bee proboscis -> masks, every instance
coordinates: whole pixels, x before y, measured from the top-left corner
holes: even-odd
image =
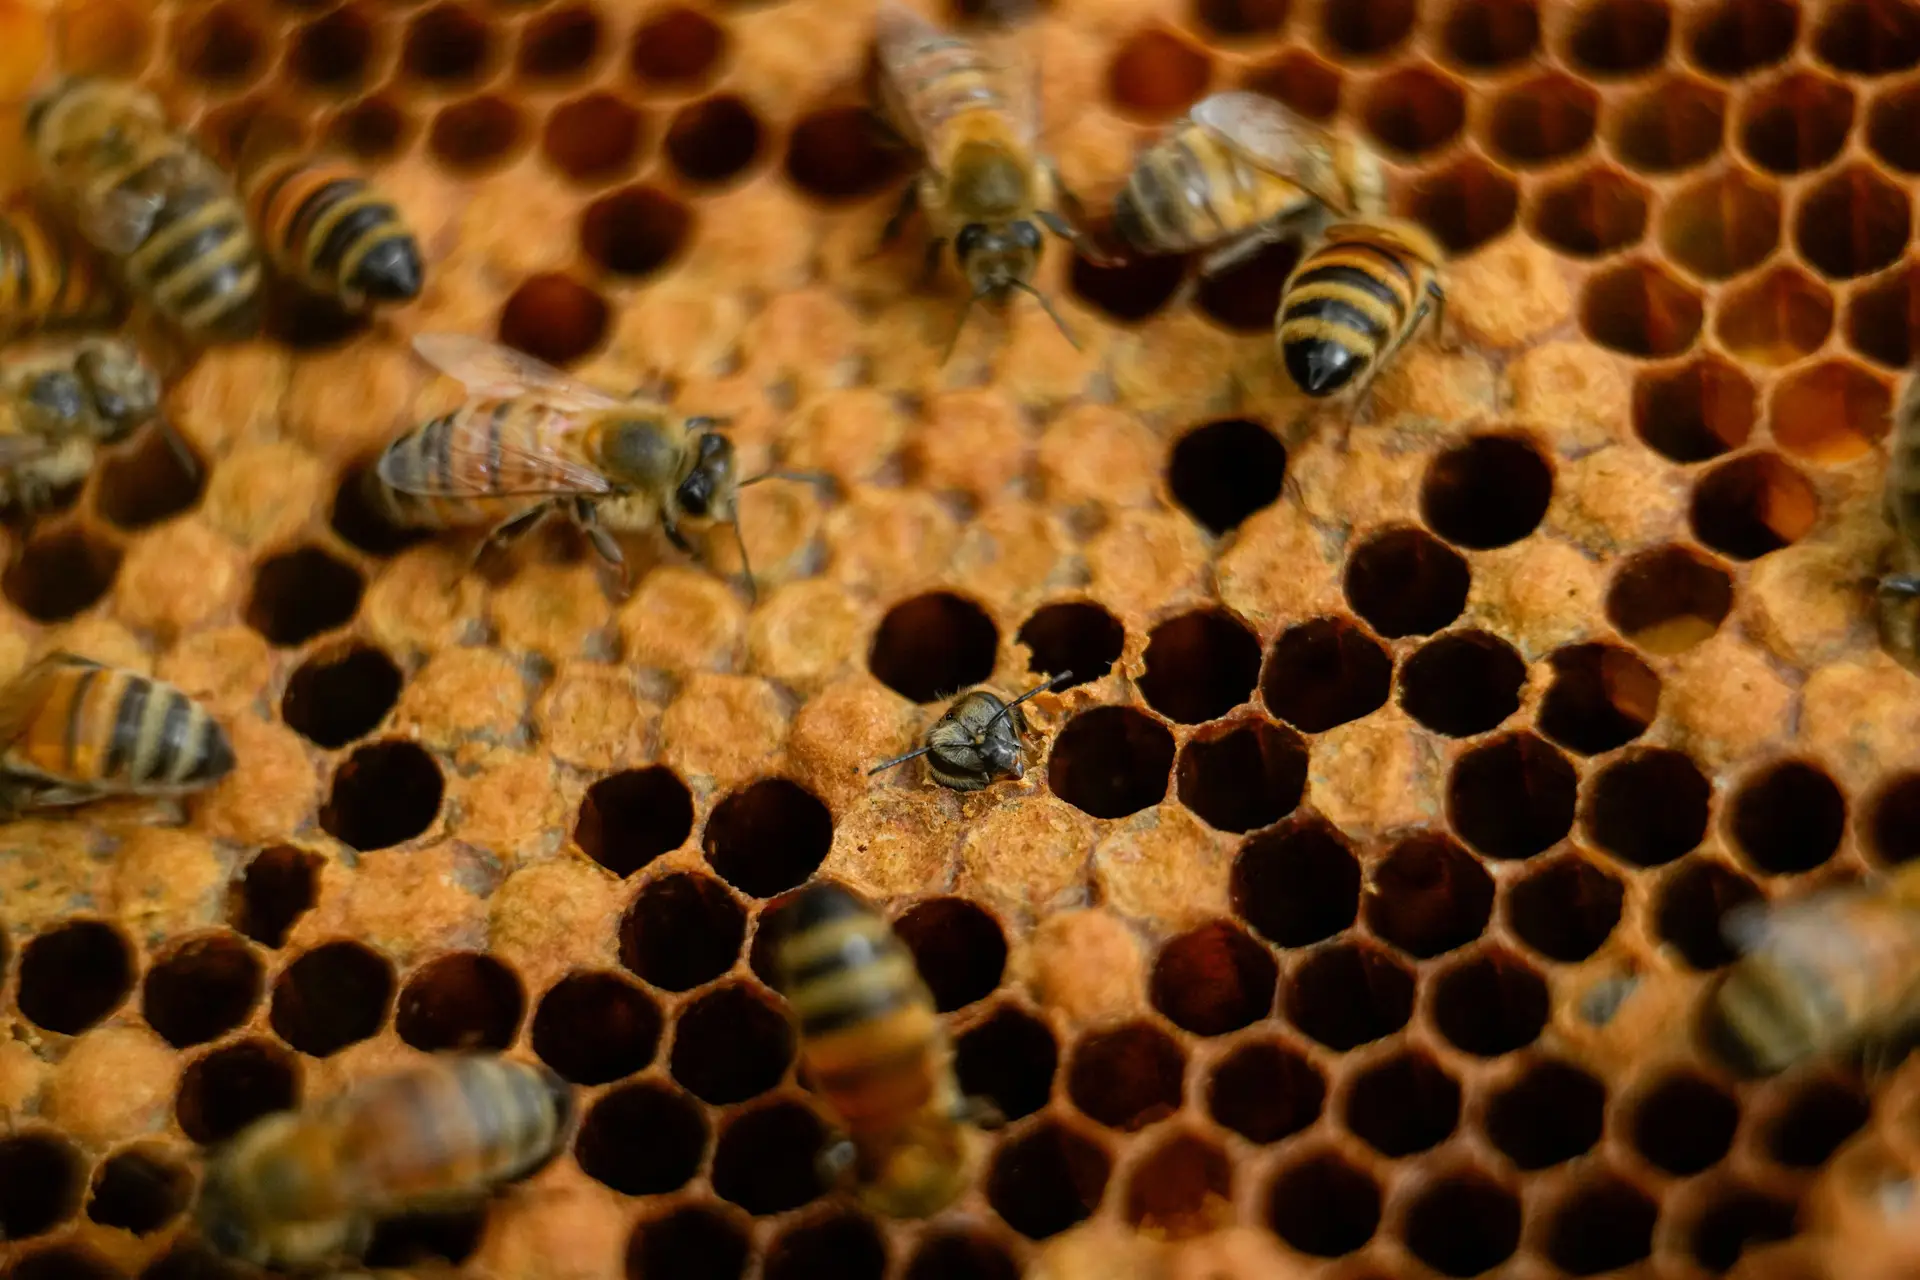
[[[1904,382],[1892,416],[1884,499],[1885,515],[1895,534],[1877,590],[1877,617],[1883,647],[1894,659],[1920,675],[1920,377],[1910,373]]]
[[[120,442],[157,413],[162,389],[159,378],[132,343],[112,336],[43,342],[0,356],[0,506],[36,513],[50,503],[55,492],[81,482],[91,469],[99,446]]]
[[[0,210],[0,340],[33,331],[89,328],[109,325],[119,314],[121,300],[104,267],[91,250],[36,204],[16,199]]]
[[[1393,218],[1339,223],[1328,228],[1323,241],[1300,261],[1284,287],[1275,330],[1280,357],[1295,384],[1309,396],[1328,397],[1352,386],[1358,396],[1430,317],[1437,325],[1443,317],[1445,295],[1437,274],[1445,254],[1435,239],[1417,224]]]
[[[930,729],[921,747],[869,769],[869,777],[925,754],[930,775],[942,785],[961,792],[986,788],[1001,777],[1023,778],[1025,719],[1018,707],[1038,694],[1066,686],[1074,677],[1066,671],[1006,702],[989,690],[975,690],[956,700]]]

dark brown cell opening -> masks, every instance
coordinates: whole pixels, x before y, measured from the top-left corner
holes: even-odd
[[[388,1269],[417,1266],[430,1271],[439,1263],[460,1264],[476,1251],[487,1219],[484,1205],[470,1208],[417,1212],[383,1220],[377,1223],[363,1259],[369,1268]]]
[[[1069,268],[1069,286],[1074,296],[1119,324],[1133,324],[1147,319],[1167,306],[1181,286],[1188,260],[1181,256],[1137,256],[1112,265],[1099,265],[1080,254],[1076,254]]]
[[[328,93],[347,93],[359,87],[365,80],[375,47],[375,30],[372,20],[357,7],[344,6],[317,18],[303,26],[295,34],[287,65],[293,77],[304,84]]]
[[[593,5],[583,3],[562,6],[534,16],[523,30],[516,59],[517,74],[523,79],[539,82],[561,81],[590,72],[599,57],[602,32],[602,21]]]
[[[1518,1247],[1521,1224],[1521,1204],[1516,1194],[1482,1174],[1468,1170],[1438,1180],[1423,1189],[1407,1209],[1401,1229],[1404,1243],[1411,1254],[1444,1276],[1475,1277],[1508,1259]]]
[[[1586,1072],[1564,1063],[1548,1060],[1529,1063],[1519,1077],[1489,1101],[1484,1123],[1489,1141],[1523,1171],[1543,1169],[1581,1156],[1598,1144],[1602,1131],[1607,1095],[1605,1086]]]
[[[1654,174],[1673,173],[1699,165],[1718,152],[1723,144],[1725,95],[1716,88],[1688,78],[1667,77],[1625,102],[1613,117],[1612,140],[1617,156],[1631,168]]]
[[[1204,1036],[1223,1035],[1271,1015],[1278,969],[1269,951],[1229,922],[1216,921],[1195,928],[1164,943],[1154,964],[1150,982],[1150,998],[1154,1007],[1182,1029]]]
[[[1506,902],[1507,920],[1517,938],[1547,959],[1575,964],[1594,954],[1610,935],[1621,919],[1624,890],[1619,880],[1580,857],[1569,854],[1538,867],[1510,887]]]
[[[1295,810],[1304,795],[1308,763],[1307,745],[1290,730],[1257,719],[1238,722],[1223,732],[1197,734],[1182,749],[1176,765],[1176,791],[1179,802],[1217,830],[1240,833],[1271,825]]]
[[[1575,812],[1577,782],[1574,768],[1559,752],[1532,734],[1518,733],[1470,750],[1456,761],[1449,780],[1447,807],[1449,821],[1468,844],[1485,856],[1504,859],[1524,859],[1545,851],[1570,832]]]
[[[1201,312],[1228,330],[1245,334],[1271,333],[1281,295],[1302,254],[1302,243],[1289,239],[1270,243],[1245,259],[1215,274],[1198,277],[1193,301]]]
[[[1774,1162],[1792,1169],[1815,1169],[1825,1164],[1842,1145],[1865,1125],[1871,1114],[1871,1102],[1857,1083],[1833,1077],[1817,1078],[1798,1087],[1779,1114],[1764,1127],[1763,1140],[1766,1153]]]
[[[86,1209],[87,1217],[97,1224],[144,1236],[159,1230],[184,1213],[191,1199],[194,1181],[188,1169],[158,1154],[135,1149],[120,1152],[105,1160],[94,1176]],[[16,1235],[2,1219],[0,1229]]]
[[[1072,672],[1072,679],[1060,687],[1068,688],[1105,677],[1122,653],[1125,639],[1124,626],[1097,603],[1074,601],[1042,606],[1023,623],[1016,637],[1017,644],[1024,645],[1031,653],[1030,669],[1053,676]]]
[[[234,935],[222,933],[183,942],[150,968],[143,983],[142,1011],[148,1024],[176,1050],[208,1042],[245,1023],[262,991],[262,965],[244,941]]]
[[[61,1137],[51,1133],[27,1133],[0,1140],[0,1231],[8,1241],[21,1240],[48,1232],[79,1211],[85,1167],[79,1152]]]
[[[781,1102],[736,1113],[723,1129],[716,1144],[711,1176],[714,1193],[757,1216],[794,1210],[823,1193],[814,1161],[828,1138],[824,1126],[811,1107],[800,1102]]]
[[[1231,876],[1230,894],[1233,911],[1264,937],[1281,947],[1301,947],[1331,937],[1353,924],[1359,905],[1361,878],[1360,865],[1340,832],[1322,819],[1309,818],[1247,840],[1237,854]]]
[[[1350,606],[1381,636],[1389,639],[1433,633],[1450,624],[1464,609],[1471,578],[1464,558],[1423,530],[1401,527],[1372,535],[1349,554],[1343,587]]]
[[[616,1081],[644,1069],[655,1058],[663,1020],[656,1004],[642,989],[619,974],[608,972],[572,973],[549,989],[537,1005],[531,1028],[531,1044],[536,1055],[563,1078],[577,1085],[591,1086]]]
[[[1458,1124],[1461,1107],[1461,1086],[1426,1054],[1412,1051],[1372,1065],[1356,1077],[1347,1090],[1341,1117],[1346,1128],[1382,1154],[1395,1159],[1426,1150],[1445,1140]]]
[[[1850,87],[1810,71],[1796,71],[1756,93],[1742,109],[1739,130],[1742,150],[1760,167],[1786,176],[1819,169],[1840,153],[1852,126],[1856,97]]]
[[[1651,70],[1663,60],[1670,34],[1671,16],[1668,5],[1661,0],[1597,0],[1576,17],[1567,50],[1572,60],[1588,71],[1600,75],[1629,75]]]
[[[249,1039],[214,1050],[189,1063],[181,1075],[174,1112],[183,1132],[192,1142],[208,1145],[225,1140],[264,1115],[294,1109],[300,1097],[300,1075],[297,1060],[283,1048],[263,1039]]]
[[[1770,417],[1774,439],[1787,451],[1819,465],[1838,465],[1870,453],[1888,428],[1892,396],[1887,386],[1871,374],[1846,361],[1831,360],[1786,376],[1773,392]]]
[[[771,897],[804,883],[822,863],[832,843],[833,827],[829,809],[806,789],[784,778],[761,780],[721,801],[710,817],[702,840],[709,863],[722,878],[741,892],[760,898]],[[691,797],[687,797],[687,818],[691,819]],[[672,848],[685,839],[684,829]],[[686,797],[684,785],[673,779]]]
[[[1569,181],[1539,190],[1533,198],[1529,225],[1535,234],[1551,246],[1573,257],[1597,257],[1634,245],[1644,236],[1648,218],[1648,192],[1642,185],[1611,168],[1595,167]]]
[[[413,839],[431,828],[440,810],[445,785],[438,765],[426,751],[413,742],[397,740],[372,743],[356,749],[336,770],[328,799],[319,814],[320,827],[351,847],[363,851],[385,848]]]
[[[464,84],[479,79],[487,69],[491,53],[489,24],[483,17],[458,4],[437,4],[411,19],[401,53],[401,69],[408,77],[442,87]]]
[[[1452,255],[1462,256],[1504,234],[1516,221],[1519,200],[1518,187],[1512,178],[1473,155],[1468,155],[1442,171],[1421,176],[1414,185],[1407,207],[1408,214],[1433,234]]]
[[[1148,27],[1135,33],[1117,49],[1108,68],[1107,93],[1122,111],[1145,120],[1169,120],[1204,95],[1212,75],[1211,61],[1204,50],[1196,48],[1167,30]]]
[[[680,872],[653,880],[643,888],[623,918],[620,929],[621,964],[647,982],[665,991],[684,991],[714,979],[732,967],[745,936],[745,911],[721,883],[704,876]]]
[[[401,107],[384,98],[375,97],[366,99],[340,112],[327,126],[326,135],[329,142],[364,162],[379,163],[392,159],[411,142],[417,127],[415,120]]]
[[[1271,1184],[1266,1200],[1268,1225],[1289,1247],[1315,1257],[1338,1257],[1357,1251],[1373,1238],[1381,1217],[1381,1194],[1373,1178],[1332,1151],[1316,1152],[1282,1167]]]
[[[789,181],[813,198],[830,203],[854,202],[874,195],[906,175],[908,159],[899,149],[886,146],[873,127],[871,113],[861,106],[827,108],[810,113],[799,121],[789,136],[784,168]]]
[[[1392,660],[1385,646],[1350,621],[1339,617],[1317,619],[1289,628],[1273,645],[1261,685],[1261,697],[1270,711],[1305,733],[1319,733],[1360,718],[1384,706],[1391,691]]]
[[[1240,39],[1257,39],[1277,35],[1288,19],[1291,0],[1193,0],[1192,10],[1195,21],[1214,36],[1229,41]]]
[[[195,507],[203,491],[208,470],[190,446],[169,424],[161,423],[140,433],[128,447],[108,454],[98,467],[94,502],[101,515],[120,529],[131,531],[143,530]]]
[[[760,154],[764,132],[755,111],[736,95],[722,95],[691,104],[678,111],[668,127],[664,143],[667,156],[674,168],[689,184],[712,187],[728,184],[743,175]]]
[[[696,87],[712,77],[727,47],[726,31],[710,18],[692,9],[676,7],[658,12],[642,23],[633,36],[629,61],[630,71],[641,84],[654,90],[683,90]]]
[[[677,775],[664,765],[612,774],[591,785],[583,799],[573,839],[590,858],[620,877],[628,877],[686,842],[691,833],[694,815],[692,795]]]
[[[1845,323],[1846,342],[1857,352],[1889,369],[1904,369],[1917,355],[1916,333],[1920,333],[1920,270],[1910,267],[1889,274],[1878,282],[1854,292],[1848,302]]]
[[[601,1096],[585,1114],[574,1147],[575,1158],[586,1175],[625,1195],[659,1195],[676,1191],[694,1176],[708,1143],[707,1123],[699,1107],[681,1092],[661,1085],[639,1084],[618,1088]]]
[[[1798,1213],[1793,1202],[1733,1184],[1707,1204],[1687,1233],[1687,1246],[1697,1264],[1713,1273],[1723,1273],[1732,1268],[1744,1251],[1791,1237],[1798,1229]]]
[[[1020,1280],[1020,1268],[1003,1245],[985,1235],[955,1231],[943,1231],[924,1235],[915,1247],[904,1272],[904,1280]]]
[[[1185,1056],[1178,1044],[1149,1023],[1132,1023],[1084,1037],[1076,1046],[1066,1079],[1069,1096],[1081,1111],[1101,1124],[1123,1132],[1133,1132],[1175,1114],[1182,1105]]]
[[[682,1009],[676,1022],[669,1066],[675,1081],[704,1102],[717,1106],[741,1102],[774,1087],[785,1073],[795,1051],[794,1030],[786,1014],[744,984],[727,984],[709,992]]]
[[[1680,1177],[1705,1171],[1725,1156],[1731,1147],[1740,1114],[1737,1101],[1708,1080],[1686,1071],[1664,1076],[1635,1103],[1628,1133],[1634,1149],[1653,1166]]]
[[[1729,912],[1763,898],[1756,886],[1744,876],[1718,862],[1694,859],[1682,864],[1664,884],[1654,910],[1654,933],[1689,965],[1700,971],[1722,968],[1737,959],[1737,953],[1727,941],[1722,923]]]
[[[1727,0],[1694,24],[1690,40],[1690,53],[1695,64],[1709,73],[1726,78],[1736,78],[1781,61],[1791,52],[1797,35],[1799,7],[1793,0]]]
[[[1400,1031],[1411,1017],[1415,993],[1415,977],[1401,962],[1372,945],[1351,942],[1334,945],[1313,953],[1293,973],[1283,1001],[1287,1019],[1308,1037],[1341,1053]]]
[[[1459,83],[1437,71],[1418,66],[1398,71],[1375,83],[1360,111],[1369,133],[1387,148],[1412,157],[1441,148],[1457,136],[1465,122],[1465,94]]]
[[[1251,698],[1260,668],[1260,644],[1253,634],[1235,617],[1221,611],[1198,611],[1171,619],[1153,628],[1144,657],[1145,671],[1136,683],[1150,707],[1177,723],[1196,724],[1219,718]]]
[[[1920,62],[1920,11],[1902,0],[1859,0],[1830,6],[1814,37],[1814,50],[1822,60],[1841,72],[1871,76],[1904,70]]]
[[[1403,666],[1400,679],[1400,704],[1415,720],[1435,732],[1454,737],[1470,737],[1496,728],[1518,710],[1526,670],[1525,663],[1509,645],[1488,633],[1469,631],[1445,635],[1423,646]]]
[[[1364,917],[1370,929],[1377,936],[1418,959],[1433,957],[1471,942],[1482,934],[1491,916],[1495,884],[1480,862],[1452,839],[1440,833],[1422,833],[1399,842],[1370,872]]]
[[[63,1244],[20,1255],[6,1273],[9,1280],[123,1280],[121,1271],[88,1247],[75,1244]]]
[[[645,185],[621,189],[595,200],[581,217],[580,232],[581,249],[597,266],[616,276],[638,280],[660,271],[677,259],[693,230],[694,216],[688,207],[670,195]]]
[[[1250,67],[1242,76],[1240,87],[1275,98],[1307,118],[1324,121],[1332,117],[1339,107],[1344,72],[1305,49],[1292,48],[1270,61]]]
[[[993,673],[1000,635],[991,618],[976,602],[948,592],[934,592],[901,602],[890,609],[877,628],[868,657],[869,670],[880,682],[916,703],[936,703],[984,681]]]
[[[1157,804],[1164,798],[1175,751],[1173,736],[1162,722],[1130,707],[1106,706],[1079,713],[1062,728],[1054,739],[1047,767],[1048,786],[1059,798],[1097,818],[1121,818]]]
[[[304,140],[304,126],[283,116],[277,116],[267,102],[260,98],[249,98],[222,104],[209,110],[202,116],[197,129],[200,141],[217,164],[230,169],[234,167],[252,130],[265,117],[274,115],[279,122],[289,125],[293,140]]]
[[[293,924],[316,904],[320,872],[325,860],[321,854],[282,844],[264,849],[253,858],[229,890],[228,919],[233,928],[255,941],[272,948],[282,947]]]
[[[542,150],[549,163],[565,177],[582,186],[600,185],[632,174],[644,139],[641,113],[610,93],[596,92],[558,105],[548,117],[542,136]]]
[[[745,1273],[750,1247],[747,1228],[727,1214],[702,1206],[687,1206],[637,1224],[629,1240],[625,1261],[626,1280],[739,1280]]]
[[[79,525],[67,524],[47,533],[31,535],[18,555],[0,576],[0,594],[36,622],[51,623],[71,619],[99,602],[111,587],[121,562],[122,552],[115,545],[90,537]]]
[[[1183,1132],[1168,1139],[1146,1154],[1134,1168],[1129,1179],[1124,1211],[1128,1223],[1163,1239],[1179,1240],[1207,1234],[1231,1224],[1234,1215],[1232,1167],[1225,1152],[1208,1140]]]
[[[1102,1200],[1111,1169],[1110,1157],[1100,1145],[1055,1123],[1047,1122],[999,1145],[986,1179],[987,1199],[994,1210],[1016,1231],[1032,1240],[1046,1239],[1088,1218]]]
[[[1757,417],[1756,395],[1753,385],[1739,369],[1715,357],[1706,357],[1669,371],[1644,373],[1636,379],[1634,394],[1634,430],[1651,449],[1678,463],[1700,462],[1746,444]]]
[[[1725,568],[1683,547],[1670,546],[1639,554],[1617,571],[1607,595],[1607,616],[1620,633],[1639,648],[1655,654],[1670,655],[1686,651],[1711,636],[1730,613],[1732,602],[1732,581]]]
[[[1476,957],[1460,962],[1441,975],[1431,988],[1432,1012],[1436,1024],[1446,1040],[1467,1053],[1490,1059],[1523,1048],[1539,1037],[1549,1013],[1549,996],[1544,978],[1526,961],[1500,948],[1489,948]]]
[[[394,969],[384,957],[359,943],[344,941],[325,944],[305,953],[283,972],[274,985],[269,1021],[276,1034],[292,1048],[315,1057],[325,1057],[376,1034],[385,1022],[395,989]]]
[[[364,584],[359,571],[315,547],[305,547],[268,558],[257,570],[245,614],[247,623],[277,647],[294,647],[350,621],[358,609]]]
[[[1626,1267],[1650,1257],[1653,1230],[1658,1214],[1658,1205],[1639,1190],[1619,1179],[1604,1175],[1582,1185],[1555,1208],[1546,1238],[1546,1257],[1563,1270],[1574,1276],[1593,1276]]]
[[[1405,40],[1411,31],[1417,15],[1414,0],[1360,0],[1356,3],[1327,5],[1323,13],[1324,35],[1332,46],[1350,56],[1364,58],[1384,55]]]
[[[499,342],[561,367],[580,359],[601,345],[611,314],[607,303],[596,291],[564,274],[548,273],[529,278],[514,290],[501,310],[497,332]]]
[[[1601,345],[1634,357],[1655,358],[1680,355],[1697,341],[1703,318],[1701,296],[1651,262],[1628,262],[1589,278],[1581,304],[1581,324],[1588,337]]]
[[[396,1009],[395,1028],[402,1041],[425,1052],[496,1052],[506,1049],[516,1038],[525,1007],[525,997],[518,978],[507,966],[482,953],[457,953],[438,958],[414,972],[401,991]]]
[[[1868,805],[1864,828],[1872,853],[1882,866],[1894,867],[1920,858],[1920,773],[1897,774],[1887,781]]]
[[[1780,266],[1725,296],[1717,308],[1716,330],[1723,344],[1746,365],[1781,367],[1811,354],[1824,344],[1833,324],[1835,307],[1832,293],[1821,283],[1790,266]]]
[[[1795,222],[1795,242],[1803,258],[1829,279],[1849,279],[1877,271],[1894,263],[1908,245],[1912,232],[1910,206],[1905,192],[1864,165],[1854,165],[1825,179],[1801,200]]]
[[[1448,15],[1440,33],[1446,55],[1458,65],[1476,72],[1492,71],[1529,57],[1538,48],[1540,21],[1534,0],[1459,0]]]
[[[1598,95],[1589,87],[1564,75],[1545,74],[1504,91],[1493,104],[1488,133],[1496,151],[1521,166],[1545,165],[1566,158],[1585,148],[1593,138],[1598,112]]]
[[[956,1038],[955,1068],[963,1095],[990,1099],[1004,1117],[1013,1120],[1032,1114],[1048,1103],[1058,1065],[1058,1047],[1047,1024],[1015,1007],[1003,1006]]]
[[[403,681],[399,668],[379,649],[357,644],[311,656],[291,677],[281,703],[282,718],[288,726],[317,745],[329,749],[341,748],[377,729],[396,701]]]
[[[19,1013],[39,1028],[59,1034],[77,1035],[104,1019],[126,999],[133,985],[133,956],[127,943],[115,929],[103,922],[80,920],[63,923],[36,935],[21,949],[18,962],[18,989],[15,1000]]]
[[[526,141],[525,125],[519,111],[509,103],[496,97],[484,96],[444,108],[436,114],[429,131],[429,149],[439,162],[457,175],[474,175],[503,165]]]
[[[1326,1083],[1319,1071],[1300,1053],[1278,1042],[1256,1041],[1238,1046],[1213,1069],[1206,1092],[1208,1110],[1216,1122],[1257,1144],[1270,1144],[1307,1128],[1321,1116],[1327,1090]]]
[[[894,931],[911,951],[917,968],[933,996],[937,1012],[950,1013],[991,995],[1002,982],[1007,956],[1007,943],[994,917],[964,898],[935,898],[917,904],[894,922]]]
[[[1584,815],[1585,827],[1598,847],[1636,866],[1647,867],[1666,865],[1698,846],[1705,833],[1713,787],[1691,759],[1677,750],[1642,749],[1611,762],[1594,780]]]
[[[263,331],[267,338],[296,352],[309,353],[340,349],[372,328],[369,314],[352,312],[333,298],[289,288],[272,288],[269,293]]]
[[[1866,137],[1872,151],[1892,168],[1910,174],[1920,171],[1920,143],[1910,126],[1916,112],[1920,112],[1920,84],[1910,82],[1875,98],[1868,119]]]
[[[1661,241],[1667,255],[1696,275],[1709,280],[1723,280],[1758,266],[1776,251],[1780,229],[1780,198],[1777,189],[1731,170],[1685,188],[1669,199],[1661,219]]]
[[[886,1269],[887,1249],[877,1227],[867,1218],[843,1212],[788,1227],[774,1238],[768,1248],[763,1273],[765,1280],[880,1280]]]
[[[1174,499],[1211,533],[1219,535],[1232,531],[1255,512],[1276,502],[1281,496],[1287,466],[1286,448],[1266,426],[1243,418],[1206,423],[1184,434],[1170,453],[1167,469],[1167,485]]]
[[[249,80],[261,69],[262,35],[247,12],[237,4],[219,4],[185,21],[174,33],[175,62],[184,76],[226,89]]]
[[[1695,485],[1689,518],[1695,536],[1706,546],[1736,560],[1753,560],[1790,545],[1811,532],[1820,515],[1820,503],[1812,485],[1800,472],[1773,453],[1750,453],[1715,467]]]

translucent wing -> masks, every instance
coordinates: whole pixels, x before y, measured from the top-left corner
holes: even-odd
[[[1207,97],[1193,106],[1188,117],[1265,171],[1295,181],[1310,171],[1324,171],[1329,165],[1330,142],[1328,132],[1272,98],[1246,91],[1229,91]]]
[[[144,190],[124,184],[106,192],[91,195],[74,211],[75,219],[83,237],[98,249],[110,255],[123,256],[131,253],[145,242],[166,199],[161,190]]]
[[[565,438],[567,422],[552,429],[515,432],[516,440],[494,428],[494,413],[469,408],[430,424],[390,446],[376,465],[380,480],[395,490],[421,497],[462,499],[606,494],[613,488],[605,476],[587,464],[529,442]],[[577,411],[538,395],[539,403],[513,406],[512,412],[552,415],[569,421]]]
[[[959,37],[943,31],[912,10],[884,1],[876,16],[876,55],[880,68],[884,108],[894,128],[935,160],[943,151],[939,139],[949,122],[963,112],[990,108],[1004,114],[1014,140],[1031,146],[1036,132],[1037,85],[1014,69],[1018,62],[1013,41],[1003,38],[987,42]]]
[[[560,409],[599,410],[617,407],[620,401],[533,357],[482,339],[461,335],[433,333],[416,336],[412,342],[417,353],[433,367],[462,383],[474,397],[509,399],[531,394]]]

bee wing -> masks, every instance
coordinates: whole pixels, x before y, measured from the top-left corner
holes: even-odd
[[[620,401],[531,356],[485,340],[462,335],[433,333],[417,335],[412,342],[415,350],[428,364],[463,384],[474,398],[512,399],[531,393],[560,409],[600,410],[618,407]]]
[[[883,0],[876,14],[875,51],[886,89],[887,111],[896,129],[934,158],[936,136],[957,112],[996,104],[1005,113],[1019,140],[1031,146],[1037,133],[1038,67],[1033,66],[1031,82],[1018,71],[1017,45],[1009,38],[984,41],[959,37],[942,30],[921,15],[890,0]]]
[[[446,427],[446,442],[436,449],[407,449],[388,447],[375,468],[381,481],[397,491],[426,498],[461,498],[590,495],[610,493],[613,487],[606,477],[586,463],[507,439],[491,428],[491,414],[461,412]],[[573,419],[573,409],[539,397],[544,403],[531,409]],[[502,477],[512,477],[504,486]]]
[[[74,209],[74,218],[83,236],[99,250],[111,255],[123,256],[131,253],[145,242],[165,201],[165,196],[162,190],[137,188],[129,184],[123,184],[109,191],[91,196]]]
[[[1276,100],[1250,91],[1229,91],[1208,96],[1191,108],[1188,119],[1210,132],[1259,168],[1291,181],[1302,171],[1303,161],[1311,149],[1327,149],[1326,132]]]

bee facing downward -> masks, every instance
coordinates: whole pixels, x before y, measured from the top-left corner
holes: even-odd
[[[1024,778],[1024,736],[1027,724],[1018,706],[1041,693],[1064,686],[1072,680],[1072,672],[1064,672],[1007,703],[988,690],[976,690],[955,701],[927,733],[925,744],[913,751],[883,763],[869,771],[869,777],[923,755],[928,757],[928,771],[939,784],[959,791],[981,790],[1002,777]]]
[[[1885,574],[1879,582],[1877,595],[1878,619],[1883,648],[1906,667],[1920,675],[1920,377],[1908,375],[1893,414],[1884,502],[1886,517],[1895,534]]]
[[[69,654],[57,652],[28,668],[0,692],[0,815],[8,818],[25,809],[69,806],[112,795],[176,795],[204,788],[228,774],[235,760],[226,733],[207,711],[170,684]]]
[[[99,445],[117,443],[156,414],[161,396],[160,380],[131,342],[105,337],[58,343],[0,356],[0,466],[0,505],[34,513],[47,506],[56,491],[78,483],[90,472]]]
[[[1326,398],[1352,385],[1357,396],[1430,317],[1440,320],[1446,298],[1437,274],[1445,253],[1431,235],[1416,224],[1396,218],[1336,224],[1327,230],[1323,242],[1299,263],[1284,287],[1275,336],[1281,359],[1296,385],[1310,396]]]
[[[195,1222],[207,1244],[231,1258],[272,1269],[305,1269],[354,1258],[364,1251],[377,1218],[463,1207],[542,1167],[561,1148],[573,1107],[568,1086],[545,1068],[489,1055],[437,1057],[415,1068],[371,1080],[301,1111],[272,1114],[253,1123],[210,1156]]]
[[[0,339],[36,330],[101,327],[110,323],[118,315],[120,300],[101,263],[77,239],[34,204],[20,202],[0,212]]]

